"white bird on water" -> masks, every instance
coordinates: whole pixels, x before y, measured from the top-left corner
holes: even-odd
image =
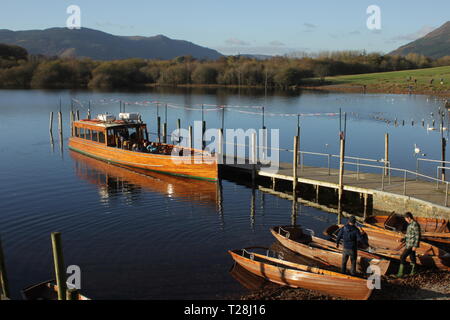
[[[414,145],[414,155],[416,156],[420,155],[422,156],[426,156],[426,154],[421,152],[421,150],[415,143]]]

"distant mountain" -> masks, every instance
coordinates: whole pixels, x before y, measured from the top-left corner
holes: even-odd
[[[85,28],[71,30],[66,28],[49,28],[51,29],[39,30],[15,31],[0,29],[0,43],[12,44],[20,46],[28,50],[29,54],[40,54],[49,56],[72,57],[88,57],[97,60],[110,60],[132,58],[165,59],[172,59],[179,56],[189,55],[199,59],[216,59],[223,56],[215,50],[199,46],[191,42],[180,40],[174,40],[162,35],[150,37],[134,36],[117,36],[96,30]]]
[[[266,60],[274,57],[270,55],[258,54],[239,54],[238,56],[246,57],[249,58],[259,60]]]
[[[392,52],[389,54],[396,55],[401,55],[403,56],[412,53],[422,54],[435,59],[450,55],[450,20],[444,24],[444,25],[421,38],[403,46]]]

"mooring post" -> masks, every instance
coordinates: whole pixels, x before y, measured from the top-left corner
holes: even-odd
[[[178,137],[178,143],[180,143],[181,139],[180,131],[181,129],[181,119],[178,118],[177,121]]]
[[[204,150],[206,146],[206,144],[204,138],[205,133],[206,129],[206,121],[204,120],[202,120],[202,150]]]
[[[384,156],[385,166],[386,168],[384,174],[385,175],[387,176],[389,173],[389,168],[388,170],[389,164],[389,135],[387,132],[385,135],[385,158]]]
[[[76,120],[79,121],[80,119],[80,113],[78,109],[76,112]]]
[[[194,146],[193,139],[193,133],[192,126],[189,126],[189,145],[190,149],[193,149],[193,144]]]
[[[6,270],[5,261],[1,237],[0,238],[0,276],[1,292],[0,299],[3,295],[4,298],[9,298],[9,285],[8,283]]]
[[[161,142],[161,118],[159,115],[157,118],[157,128],[158,142]]]
[[[342,207],[343,187],[344,165],[345,153],[345,136],[344,132],[341,132],[340,137],[340,155],[339,176],[339,180],[338,201],[338,224],[340,224],[341,217],[342,211]]]
[[[70,124],[71,136],[74,136],[74,129],[73,125],[74,119],[74,115],[73,111],[70,111]]]
[[[65,300],[66,296],[66,283],[64,263],[62,248],[61,237],[61,232],[52,232],[51,235],[53,255],[55,272],[56,279],[58,292],[58,300]]]
[[[252,183],[254,187],[255,185],[257,165],[257,151],[256,136],[256,132],[253,132],[251,136],[251,154],[252,172]]]
[[[294,140],[293,159],[293,194],[294,200],[295,202],[297,197],[296,195],[298,179],[298,152],[299,138],[298,136],[294,136]]]
[[[167,122],[163,123],[163,143],[167,143],[167,123],[165,123]]]
[[[53,112],[50,112],[49,127],[49,132],[52,133],[53,121]]]
[[[217,159],[219,162],[219,164],[223,164],[224,163],[223,158],[224,160],[223,153],[223,133],[222,129],[218,129],[218,140],[217,145],[218,155]]]
[[[62,113],[60,110],[58,113],[58,119],[59,133],[62,134]]]

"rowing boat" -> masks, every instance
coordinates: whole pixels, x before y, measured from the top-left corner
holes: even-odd
[[[450,234],[449,221],[445,219],[441,219],[420,217],[415,217],[414,220],[420,225],[421,231],[421,237],[423,240],[436,242],[450,244]],[[396,232],[403,233],[406,231],[407,223],[404,218],[404,217],[393,212],[390,216],[373,216],[366,218],[365,223],[366,226],[375,228],[389,232]]]
[[[324,294],[355,300],[367,300],[370,296],[373,290],[369,288],[365,279],[359,278],[338,273],[295,263],[281,259],[276,252],[272,252],[268,251],[264,254],[256,253],[255,249],[249,248],[244,249],[232,250],[227,251],[237,263],[250,272],[280,285],[287,286],[294,288],[303,288],[320,292]]]
[[[370,252],[398,260],[399,260],[403,250],[403,245],[401,241],[405,236],[401,234],[392,232],[388,233],[384,230],[363,226],[359,226],[366,234],[368,238],[369,250]],[[416,258],[418,264],[428,267],[433,267],[444,270],[450,271],[450,254],[441,248],[423,241],[421,241],[416,251]],[[324,234],[333,238],[336,238],[338,232],[342,225],[332,225],[325,230]]]
[[[26,288],[21,291],[23,299],[26,300],[58,300],[57,286],[54,284],[54,280],[48,280],[35,285],[30,286]],[[73,300],[90,300],[90,299],[80,294],[78,292]]]
[[[321,239],[312,235],[305,234],[300,228],[293,226],[280,226],[271,228],[271,233],[283,246],[301,255],[333,267],[340,268],[342,263],[342,247],[336,248],[335,243],[327,240]],[[358,250],[357,267],[357,272],[364,274],[368,272],[368,268],[370,265],[379,267],[380,275],[385,275],[389,269],[390,261],[382,258],[374,254],[360,250]]]

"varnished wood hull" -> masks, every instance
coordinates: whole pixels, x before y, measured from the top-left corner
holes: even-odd
[[[240,250],[227,251],[237,263],[250,272],[280,285],[296,288],[303,288],[320,292],[328,295],[357,300],[366,300],[370,297],[372,290],[368,288],[366,280],[335,273],[300,265],[283,260],[271,258],[270,260],[264,261],[253,260],[249,258],[245,257],[240,254]],[[305,271],[300,268],[296,268],[296,266],[310,269],[311,271]],[[313,268],[316,272],[312,272]]]
[[[142,169],[133,169],[123,166],[110,164],[82,154],[74,151],[70,151],[70,155],[74,160],[76,173],[80,178],[98,186],[108,192],[111,185],[115,186],[117,181],[125,182],[152,192],[156,192],[168,195],[174,198],[184,199],[195,202],[208,203],[215,206],[217,199],[217,185],[208,181],[191,179],[163,174]]]
[[[176,156],[155,154],[136,152],[113,147],[109,147],[103,144],[75,137],[69,138],[69,148],[74,151],[111,163],[133,168],[142,169],[172,175],[211,181],[217,181],[218,177],[218,167],[216,157],[211,157],[198,155],[192,157],[190,163],[182,163],[181,158]]]
[[[272,235],[285,247],[299,254],[322,263],[333,266],[337,268],[341,268],[342,260],[342,246],[336,248],[335,243],[312,236],[307,236],[304,243],[290,237],[293,227],[288,226],[270,228]],[[381,275],[385,275],[389,268],[390,264],[389,260],[382,259],[378,256],[359,250],[358,249],[357,268],[357,272],[364,274],[367,273],[367,268],[371,265],[379,267]],[[282,231],[283,230],[287,231],[289,235]]]
[[[404,249],[401,245],[401,241],[400,240],[404,238],[404,235],[379,229],[364,227],[360,227],[367,235],[371,252],[394,259],[400,260],[400,257]],[[450,254],[438,247],[428,243],[421,241],[419,247],[416,251],[416,256],[418,264],[428,267],[433,267],[444,270],[450,271]],[[325,230],[324,234],[334,237],[340,226],[334,225]]]
[[[420,217],[415,217],[415,219],[420,226],[421,230],[421,236],[423,240],[437,242],[446,244],[450,244],[450,233],[449,224],[448,220],[444,219],[440,219]],[[365,226],[385,230],[388,232],[397,232],[401,233],[402,229],[403,229],[401,224],[407,222],[403,222],[403,218],[398,217],[399,221],[397,223],[391,220],[392,222],[391,224],[389,220],[390,216],[372,216],[367,218],[365,222]],[[390,229],[389,227],[394,228],[396,231]],[[387,220],[389,225],[386,225]]]

